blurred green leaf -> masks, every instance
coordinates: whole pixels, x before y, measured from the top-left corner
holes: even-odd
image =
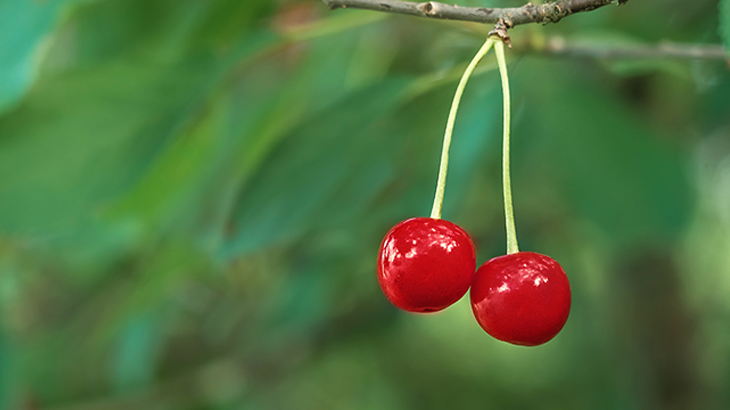
[[[2,0],[0,4],[0,58],[0,114],[6,111],[21,99],[36,79],[39,71],[43,52],[47,49],[48,43],[61,18],[68,13],[72,6],[93,0],[52,0],[41,2],[21,0]]]
[[[373,135],[371,126],[382,116],[392,110],[403,94],[408,82],[397,80],[384,83],[354,94],[330,109],[311,119],[286,138],[286,143],[280,146],[271,161],[265,162],[240,197],[246,200],[238,206],[235,228],[236,232],[225,253],[249,251],[301,232],[326,218],[335,220],[371,199],[388,174],[388,168],[378,165],[383,155],[388,152],[381,143],[389,137],[382,135]],[[337,200],[337,211],[327,206],[333,196],[343,188],[356,195],[343,195],[339,198],[352,202],[346,203]],[[354,165],[368,162],[374,165],[363,168]],[[339,118],[338,122],[326,121],[326,118]],[[369,177],[360,177],[362,171]]]
[[[450,149],[450,158],[449,171],[446,191],[448,196],[444,203],[444,215],[454,215],[462,205],[474,178],[474,172],[489,158],[494,158],[495,153],[501,152],[500,147],[501,137],[500,122],[502,110],[501,93],[495,71],[473,79],[467,86],[455,125],[452,145]],[[486,59],[492,59],[493,55],[489,54]],[[455,87],[446,87],[450,89]]]
[[[22,106],[0,119],[1,149],[0,154],[0,197],[9,198],[0,203],[0,224],[4,231],[23,236],[38,236],[50,241],[92,226],[110,204],[138,180],[169,139],[183,128],[196,108],[195,103],[207,91],[211,66],[204,63],[176,66],[160,65],[153,62],[132,60],[113,63],[81,72],[65,74],[51,81],[41,81]],[[91,230],[92,237],[87,239],[93,242],[97,232]]]
[[[222,139],[213,138],[216,117],[206,117],[215,109],[206,109],[209,99],[232,68],[245,63],[277,42],[278,37],[262,32],[253,32],[240,40],[228,53],[217,58],[204,55],[164,62],[145,53],[128,55],[42,80],[19,108],[0,119],[0,143],[4,148],[0,154],[0,197],[8,198],[0,203],[0,226],[7,232],[26,237],[33,237],[42,244],[54,243],[66,248],[66,256],[83,260],[125,248],[135,236],[153,227],[167,225],[181,214],[170,209],[171,200],[183,205],[182,196],[194,192],[189,179],[209,177],[219,158],[211,155],[227,148],[229,135]],[[188,212],[199,209],[189,206],[184,209]]]
[[[686,155],[682,155],[682,147],[662,141],[641,122],[638,115],[617,102],[610,92],[598,84],[584,83],[578,84],[552,64],[549,68],[537,61],[532,60],[515,82],[528,75],[538,78],[540,86],[533,89],[520,87],[518,93],[529,94],[528,116],[533,120],[515,126],[515,135],[527,135],[535,146],[531,150],[548,150],[549,156],[541,159],[547,163],[536,167],[565,182],[577,210],[583,215],[606,231],[618,244],[627,245],[638,241],[668,239],[679,234],[689,220],[688,212],[691,204]],[[521,167],[516,159],[515,166]]]
[[[153,381],[158,364],[161,351],[164,327],[160,320],[154,315],[147,315],[130,320],[128,324],[123,330],[120,338],[115,356],[115,362],[113,379],[117,389],[121,391],[148,385]]]
[[[719,16],[718,14],[719,22],[719,30],[722,41],[727,51],[730,53],[730,0],[720,0],[718,6]]]
[[[10,341],[8,333],[0,328],[0,409],[10,408],[19,397],[16,392],[18,387],[17,385],[18,381],[16,376],[18,372],[18,367],[15,359],[17,355]]]

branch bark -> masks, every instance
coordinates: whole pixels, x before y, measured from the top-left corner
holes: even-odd
[[[611,4],[615,0],[560,0],[537,5],[529,3],[517,8],[495,8],[463,7],[435,2],[424,2],[420,3],[396,0],[321,0],[332,10],[339,8],[353,8],[408,15],[432,18],[495,24],[502,21],[508,29],[522,24],[537,23],[543,24],[556,23],[565,17],[574,13],[593,10]],[[619,5],[624,3],[628,0],[619,0]]]

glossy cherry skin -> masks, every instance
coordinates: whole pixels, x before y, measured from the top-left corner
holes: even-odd
[[[380,246],[377,262],[377,272],[380,285],[388,300],[396,306],[406,311],[422,313],[439,311],[459,300],[466,292],[471,284],[476,267],[475,250],[471,239],[465,231],[455,224],[446,220],[419,217],[406,220],[396,225],[387,233]]]
[[[569,281],[562,267],[550,257],[532,252],[520,252],[494,258],[482,265],[476,272],[470,294],[472,309],[479,324],[487,333],[499,340],[518,345],[533,346],[545,343],[557,335],[567,321],[571,305],[571,291]]]

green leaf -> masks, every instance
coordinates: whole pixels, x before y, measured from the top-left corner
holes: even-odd
[[[199,9],[197,2],[175,3],[177,18],[145,21],[145,12],[164,14],[164,8],[151,10],[146,2],[99,2],[77,14],[73,24],[84,35],[74,44],[83,67],[71,67],[42,76],[25,101],[15,110],[0,118],[0,198],[0,229],[11,234],[34,239],[36,244],[60,248],[64,257],[87,265],[93,258],[123,249],[143,231],[160,228],[159,221],[171,222],[182,212],[194,213],[198,209],[188,206],[173,212],[169,203],[193,205],[182,198],[190,193],[194,180],[208,177],[218,157],[203,154],[227,149],[231,134],[212,140],[220,121],[208,102],[232,68],[244,67],[260,53],[282,41],[279,37],[265,30],[251,31],[244,26],[235,41],[229,39],[226,51],[214,55],[197,50],[189,55],[184,52],[192,41],[185,33],[196,32],[203,36],[206,30],[198,27],[208,14],[191,19],[184,17]]]
[[[730,0],[720,0],[718,5],[719,11],[719,33],[726,50],[730,53]]]
[[[146,228],[137,218],[112,218],[116,203],[138,183],[158,157],[175,148],[177,138],[184,137],[187,124],[198,115],[199,103],[211,90],[219,71],[218,65],[227,63],[210,60],[198,60],[193,63],[166,64],[132,58],[87,69],[65,73],[50,80],[42,80],[19,108],[0,119],[0,195],[0,228],[7,234],[33,239],[35,245],[55,249],[67,260],[89,267],[89,272],[99,272],[90,265],[95,259],[106,260],[127,247]]]
[[[11,335],[2,328],[0,328],[0,408],[12,408],[13,401],[18,400],[17,393],[19,381],[17,376],[18,372],[16,360],[17,354],[16,348],[11,341]]]
[[[44,51],[51,39],[60,19],[67,13],[72,6],[89,0],[53,0],[40,2],[23,0],[3,0],[0,4],[0,40],[0,74],[0,113],[6,111],[21,99],[36,79]]]
[[[242,200],[238,205],[235,220],[236,233],[223,253],[228,254],[253,250],[311,228],[326,217],[331,221],[337,220],[370,199],[382,186],[389,172],[388,164],[382,162],[388,151],[383,149],[388,135],[374,133],[373,126],[380,118],[395,108],[394,104],[400,100],[406,87],[406,82],[396,80],[383,83],[356,93],[301,125],[286,139],[256,173],[241,196]],[[331,202],[337,207],[327,207]]]
[[[540,151],[540,160],[533,159],[534,164],[526,164],[537,180],[549,175],[563,185],[571,196],[572,206],[586,218],[605,231],[622,246],[648,240],[666,240],[680,234],[688,222],[691,200],[688,177],[686,173],[687,159],[681,147],[660,139],[634,112],[629,110],[603,85],[586,82],[578,83],[568,76],[556,73],[569,71],[564,67],[559,70],[554,66],[545,67],[536,61],[530,61],[530,71],[535,79],[541,79],[539,88],[517,90],[528,95],[530,121],[518,123],[521,128],[514,135],[529,135],[529,141],[515,136],[516,145],[530,143],[531,149]],[[516,176],[515,192],[519,191],[520,177]],[[520,167],[520,159],[514,159],[513,166]],[[515,148],[515,156],[521,148]]]
[[[45,232],[66,227],[101,210],[98,206],[112,199],[136,179],[169,136],[187,120],[185,115],[192,97],[197,95],[208,71],[205,66],[165,66],[146,61],[126,61],[68,74],[40,84],[25,104],[13,113],[0,120],[3,150],[0,154],[0,197],[13,198],[0,204],[0,225],[12,232]]]
[[[249,252],[282,240],[291,238],[313,229],[348,225],[353,230],[352,222],[364,220],[391,223],[394,211],[408,209],[409,213],[430,207],[436,176],[433,164],[437,165],[446,114],[423,118],[422,112],[447,106],[454,87],[445,87],[438,93],[427,96],[411,107],[403,107],[405,91],[414,82],[394,79],[354,93],[300,125],[282,141],[248,183],[237,206],[233,236],[223,248],[226,255]],[[463,112],[459,118],[453,146],[447,213],[459,208],[473,172],[486,146],[498,133],[489,133],[500,113],[497,82],[484,78],[473,83],[473,89],[466,94]],[[378,197],[386,187],[396,181],[407,184],[407,188],[388,197],[394,204],[388,216],[379,210],[368,215],[367,206]],[[404,182],[404,174],[411,182]]]
[[[107,0],[93,6],[81,9],[67,29],[75,42],[69,50],[60,50],[75,59],[77,64],[87,64],[106,60],[130,53],[144,53],[160,61],[172,62],[196,53],[213,51],[220,57],[225,56],[226,52],[248,38],[256,21],[272,8],[272,3],[264,0],[250,0],[244,3],[227,0],[203,2],[191,0],[160,0],[152,2],[141,0]]]
[[[473,78],[467,86],[455,125],[453,140],[449,156],[450,160],[443,216],[454,215],[462,204],[474,177],[474,172],[487,156],[485,151],[488,147],[492,149],[491,153],[500,152],[499,144],[501,137],[499,126],[502,111],[501,92],[495,70],[482,77]],[[450,91],[454,86],[445,87]],[[490,54],[487,58],[493,58]]]
[[[117,390],[122,391],[134,388],[144,387],[153,382],[162,346],[164,327],[157,315],[147,314],[130,320],[124,329],[117,346],[113,371],[113,377]]]

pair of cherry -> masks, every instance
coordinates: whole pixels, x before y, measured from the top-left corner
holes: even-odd
[[[530,252],[519,252],[493,258],[476,270],[475,249],[472,240],[464,230],[454,223],[440,219],[419,217],[406,220],[398,224],[387,233],[381,245],[377,263],[379,283],[387,298],[396,306],[407,311],[421,313],[440,311],[457,301],[471,288],[470,296],[472,309],[479,325],[490,335],[500,340],[519,345],[534,346],[547,342],[561,330],[567,320],[571,303],[571,293],[568,278],[559,264],[548,256]]]
[[[412,218],[398,224],[387,233],[380,247],[377,265],[379,283],[387,298],[396,306],[407,311],[423,313],[442,310],[457,301],[471,288],[470,296],[472,309],[478,323],[487,333],[500,340],[519,345],[534,346],[550,341],[562,328],[567,320],[571,303],[571,292],[568,278],[560,265],[550,257],[532,252],[520,252],[517,245],[509,170],[510,96],[503,44],[499,35],[496,40],[490,31],[484,44],[468,66],[457,88],[447,122],[434,206],[430,218]],[[459,102],[469,77],[483,56],[494,46],[502,83],[504,112],[502,170],[508,255],[492,258],[476,270],[475,250],[472,240],[466,232],[455,224],[440,218],[445,186],[448,152]]]

